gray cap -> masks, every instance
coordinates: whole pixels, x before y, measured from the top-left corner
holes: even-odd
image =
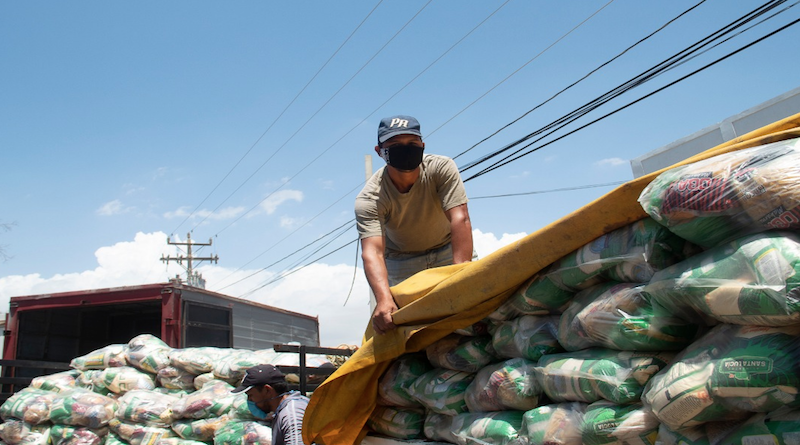
[[[387,140],[395,136],[403,134],[410,134],[422,137],[420,130],[420,124],[414,117],[403,115],[399,115],[385,118],[383,118],[380,122],[378,130],[378,141],[379,145],[383,143]]]

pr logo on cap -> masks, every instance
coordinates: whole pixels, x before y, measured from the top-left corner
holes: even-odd
[[[398,127],[399,128],[408,128],[409,122],[407,119],[393,118],[390,123],[389,127],[392,128]]]

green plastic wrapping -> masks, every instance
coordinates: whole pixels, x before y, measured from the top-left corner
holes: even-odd
[[[785,406],[796,407],[800,405],[798,394],[800,390],[800,326],[786,327],[759,327],[722,324],[715,327],[704,336],[679,354],[671,365],[648,382],[641,400],[651,408],[660,421],[674,431],[712,421],[737,420],[747,413],[768,413]]]
[[[489,334],[476,337],[451,334],[428,346],[425,350],[428,360],[434,367],[466,372],[475,372],[492,362],[497,360],[497,356],[492,345],[492,338]]]
[[[222,356],[215,362],[213,372],[214,376],[221,380],[231,382],[240,382],[244,377],[245,372],[251,367],[262,364],[269,364],[271,356],[268,352],[262,354],[249,350],[232,350],[227,354]]]
[[[153,445],[158,441],[165,438],[175,437],[176,433],[168,427],[164,427],[145,424],[128,423],[115,418],[113,421],[109,422],[109,429],[120,438],[131,445]]]
[[[192,348],[175,349],[170,352],[170,364],[175,367],[181,369],[195,375],[199,375],[213,371],[215,362],[222,356],[227,354],[227,349],[223,349],[211,347],[194,347]]]
[[[144,372],[130,366],[108,368],[93,374],[92,381],[95,388],[104,388],[116,394],[123,394],[132,390],[151,390],[156,387],[154,377],[151,373]]]
[[[425,417],[425,411],[421,408],[407,408],[384,406],[378,406],[373,412],[367,421],[367,427],[380,434],[399,439],[413,439],[421,436]]]
[[[173,437],[167,438],[161,438],[152,445],[207,445],[211,442],[205,442],[192,440]]]
[[[655,445],[658,434],[659,423],[657,418],[646,408],[639,403],[621,406],[607,401],[601,401],[590,404],[587,408],[581,425],[583,445]]]
[[[564,351],[557,339],[559,316],[537,316],[525,315],[514,319],[501,322],[493,329],[492,344],[497,356],[501,358],[525,358],[536,362],[542,355],[556,353]]]
[[[632,403],[640,399],[646,383],[672,360],[674,354],[666,352],[642,352],[620,351],[594,348],[575,352],[546,355],[539,360],[537,368],[543,390],[552,401],[557,402],[571,401],[592,403],[603,399],[620,404]]]
[[[50,441],[50,434],[51,424],[32,425],[17,419],[8,419],[0,425],[0,438],[6,445],[48,445]]]
[[[100,370],[111,367],[118,367],[127,365],[126,351],[127,345],[123,344],[112,344],[71,360],[70,365],[72,367],[84,371],[92,369],[96,370]]]
[[[466,412],[465,392],[467,387],[474,377],[472,373],[436,368],[422,375],[416,379],[409,389],[409,394],[416,399],[429,410],[443,414],[454,415]]]
[[[422,406],[419,402],[409,394],[409,389],[416,379],[425,373],[434,369],[424,353],[410,353],[397,358],[394,361],[380,378],[378,384],[378,391],[379,403],[384,405],[391,406],[412,408]]]
[[[230,422],[218,429],[214,438],[214,445],[271,445],[272,437],[272,432],[271,428],[258,422],[246,421]]]
[[[481,412],[514,410],[525,411],[535,408],[538,404],[542,390],[538,382],[536,371],[536,362],[521,358],[514,358],[498,363],[489,365],[478,371],[474,378],[465,391],[465,402],[470,412]]]
[[[184,419],[176,420],[172,423],[171,427],[181,438],[186,439],[207,442],[213,440],[214,435],[217,430],[226,423],[231,421],[231,417],[226,416],[203,419]]]
[[[734,427],[720,438],[715,438],[715,443],[723,443],[727,445],[746,445],[757,444],[794,445],[800,443],[800,410],[780,410],[770,414],[756,414],[746,421],[734,423]]]
[[[523,411],[500,411],[498,412],[476,413],[465,413],[454,416],[452,424],[452,432],[457,444],[462,445],[515,445],[520,443],[519,435],[522,425]]]
[[[105,437],[103,444],[104,445],[129,445],[127,441],[122,440],[117,434],[112,431],[109,431],[109,432]]]
[[[423,427],[423,433],[426,438],[432,441],[439,442],[448,442],[455,443],[456,441],[452,431],[452,424],[454,416],[436,413],[432,411],[428,411],[427,410]]]
[[[170,355],[172,348],[160,339],[151,334],[142,334],[133,338],[129,341],[126,353],[127,360],[130,365],[140,370],[155,374],[161,369],[170,365]]]
[[[109,397],[81,388],[75,388],[58,393],[50,407],[50,420],[55,424],[81,426],[96,429],[105,426],[110,420],[114,418],[117,407],[117,401]]]
[[[643,290],[669,312],[689,321],[711,325],[721,322],[732,324],[768,326],[786,326],[800,323],[800,241],[797,234],[786,232],[767,232],[747,236],[709,250],[659,272]]]
[[[565,350],[574,351],[594,347],[632,351],[675,351],[683,349],[703,332],[698,325],[669,314],[661,308],[654,308],[649,294],[643,292],[644,285],[610,282],[597,285],[578,293],[560,318],[558,329],[558,340]]]
[[[0,406],[0,416],[4,420],[11,418],[19,419],[31,425],[36,425],[50,421],[50,408],[58,395],[57,393],[29,387],[23,389],[12,395]]]
[[[59,392],[73,389],[76,385],[76,381],[80,375],[80,371],[76,370],[70,370],[42,376],[39,376],[32,379],[30,386],[34,388],[56,392]]]
[[[526,411],[523,417],[520,436],[523,445],[583,445],[581,428],[587,405],[579,402],[569,402],[565,403],[545,405]]]
[[[94,429],[90,428],[65,425],[57,425],[50,427],[50,443],[54,445],[102,445],[108,432],[107,428]]]
[[[537,315],[560,314],[572,298],[576,292],[559,287],[547,274],[541,273],[535,275],[517,288],[511,296],[493,312],[488,316],[492,320],[499,321],[517,318],[523,315]]]
[[[172,410],[173,414],[176,419],[200,419],[218,417],[228,413],[231,408],[237,395],[230,392],[235,388],[224,382],[213,382],[205,385],[202,389],[189,394],[175,401],[172,405]]]
[[[126,393],[118,399],[119,407],[116,413],[116,417],[120,420],[124,422],[164,428],[168,428],[175,418],[173,414],[172,407],[178,400],[183,400],[170,395],[162,394],[154,391],[138,390],[133,390]]]
[[[194,390],[194,383],[195,375],[182,369],[172,366],[168,366],[159,370],[156,376],[156,379],[160,386],[171,389],[184,390]]]
[[[252,414],[247,404],[248,399],[246,394],[243,392],[241,392],[236,394],[228,414],[229,417],[234,420],[248,420],[252,421],[256,419]]]

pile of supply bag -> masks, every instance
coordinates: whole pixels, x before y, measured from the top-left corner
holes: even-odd
[[[374,433],[401,439],[419,438],[458,444],[534,445],[629,444],[671,445],[800,444],[800,232],[800,138],[729,153],[663,172],[642,192],[639,201],[649,217],[595,239],[531,277],[489,317],[466,329],[457,331],[417,353],[409,353],[395,359],[378,383],[378,405],[366,425]]]
[[[220,445],[271,444],[271,430],[268,424],[257,421],[249,412],[245,393],[230,393],[241,381],[246,370],[258,364],[299,366],[299,355],[294,353],[278,353],[271,349],[254,351],[237,349],[205,347],[174,349],[153,335],[144,334],[135,337],[126,344],[114,344],[73,359],[70,364],[73,370],[35,377],[30,386],[15,393],[0,407],[0,440],[7,445]],[[308,367],[334,366],[324,355],[307,354],[306,362]]]

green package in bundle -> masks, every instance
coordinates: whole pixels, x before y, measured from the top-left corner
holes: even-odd
[[[800,388],[800,345],[797,340],[800,335],[800,326],[788,327],[761,327],[729,325],[725,324],[716,327],[677,356],[672,364],[648,383],[642,398],[664,424],[673,430],[689,427],[712,421],[735,420],[747,413],[770,412],[785,406],[798,407],[800,403],[798,396]]]
[[[560,314],[575,292],[559,287],[551,278],[543,274],[537,274],[524,283],[499,307],[488,317],[493,320],[508,320],[524,315],[537,315]]]
[[[171,365],[191,373],[197,375],[213,371],[215,361],[227,353],[223,349],[211,347],[195,347],[193,348],[174,349],[170,354]]]
[[[685,321],[653,308],[648,294],[644,293],[642,285],[610,282],[597,285],[578,293],[561,317],[558,329],[558,340],[565,350],[574,351],[594,347],[633,351],[670,351],[681,350],[697,338],[700,329],[696,324]]]
[[[692,427],[686,428],[676,431],[661,423],[658,430],[657,444],[662,445],[711,445],[711,444],[703,426]]]
[[[487,366],[480,370],[467,388],[465,394],[465,401],[470,412],[481,412],[514,410],[525,411],[536,407],[542,391],[536,375],[536,363],[522,358],[515,358]]]
[[[783,445],[794,445],[800,443],[800,411],[783,409],[770,414],[755,414],[745,422],[740,423],[719,442],[728,445],[768,444]]]
[[[581,428],[587,405],[579,402],[569,402],[565,403],[546,405],[529,410],[524,413],[520,435],[523,445],[537,445],[541,444],[556,445],[583,445]]]
[[[525,358],[536,362],[543,355],[561,352],[563,349],[556,338],[559,316],[537,316],[525,315],[514,319],[499,323],[493,332],[492,343],[497,355],[502,358]]]
[[[109,432],[105,437],[103,444],[104,445],[130,445],[125,441],[123,440],[113,432]]]
[[[172,413],[176,419],[184,418],[199,419],[215,417],[219,417],[227,413],[231,408],[237,395],[230,392],[235,388],[224,382],[214,382],[206,384],[201,390],[189,394],[175,401],[172,405]]]
[[[382,406],[378,406],[372,413],[367,421],[367,426],[374,432],[399,439],[413,439],[421,436],[425,417],[425,411],[420,408],[406,408]]]
[[[10,396],[0,407],[0,416],[4,420],[11,418],[20,419],[32,425],[36,425],[50,420],[49,410],[58,394],[53,392],[27,387]]]
[[[409,394],[430,410],[441,414],[456,415],[467,411],[466,403],[464,398],[466,389],[474,377],[472,373],[436,368],[418,377],[409,389]]]
[[[235,398],[228,413],[229,417],[235,420],[248,420],[252,421],[257,419],[252,415],[247,403],[248,398],[245,392],[237,393]]]
[[[98,394],[84,388],[74,388],[70,390],[59,393],[51,405],[50,410],[50,420],[56,424],[80,426],[91,428],[99,428],[106,425],[110,420],[114,418],[117,407],[117,401],[109,397]]]
[[[51,424],[33,425],[13,418],[7,420],[0,425],[0,440],[10,445],[49,445],[50,441],[50,434]]]
[[[172,366],[168,366],[159,370],[156,376],[156,379],[161,386],[169,389],[186,390],[194,390],[194,383],[195,375],[182,369]]]
[[[695,256],[657,273],[644,290],[660,305],[684,319],[709,324],[722,323],[765,326],[786,326],[800,323],[800,291],[795,290],[800,284],[800,240],[796,234],[785,232],[767,232],[745,237]]]
[[[439,442],[448,442],[455,443],[456,441],[452,431],[452,424],[454,416],[436,413],[432,411],[427,411],[423,427],[423,433],[426,438],[432,441]]]
[[[109,433],[107,428],[95,429],[90,428],[55,424],[50,429],[50,443],[53,445],[99,445],[103,444],[105,436]]]
[[[649,410],[638,403],[629,405],[617,405],[607,401],[600,401],[591,404],[586,409],[581,429],[583,445],[655,445],[658,434],[659,423],[657,418]]]
[[[176,437],[176,433],[168,427],[164,427],[144,424],[139,424],[123,422],[118,419],[113,419],[109,424],[109,429],[124,441],[131,445],[154,445],[160,440],[172,437]]]
[[[163,368],[170,365],[169,353],[173,349],[160,339],[151,334],[141,334],[131,339],[126,350],[126,359],[130,365],[140,370],[154,374]]]
[[[178,437],[171,437],[167,438],[160,438],[154,445],[208,445],[212,441],[200,441],[185,439]]]
[[[218,429],[214,438],[214,445],[270,445],[272,440],[272,432],[271,428],[258,422],[250,421],[240,421],[238,422],[229,422]]]
[[[435,367],[467,372],[475,372],[490,363],[496,360],[496,353],[492,345],[492,336],[486,335],[474,337],[455,334],[450,334],[427,347],[425,351],[429,362]]]
[[[113,344],[93,351],[88,354],[72,359],[70,363],[70,367],[84,371],[91,369],[100,370],[112,367],[118,367],[127,365],[126,352],[127,345],[123,344]]]
[[[620,404],[631,403],[638,400],[641,396],[645,385],[654,375],[668,364],[674,355],[670,353],[618,351],[594,348],[575,352],[547,355],[543,356],[538,362],[538,368],[543,390],[552,401],[559,402],[575,401],[591,403],[603,399]]]
[[[95,387],[104,388],[116,394],[121,394],[133,390],[151,390],[156,387],[153,375],[130,366],[122,366],[124,367],[107,368],[97,373],[93,374],[93,382]]]
[[[416,379],[433,368],[424,353],[412,353],[401,356],[394,361],[380,378],[378,384],[378,394],[380,403],[388,406],[409,407],[419,407],[420,403],[409,394],[409,389]]]
[[[521,430],[523,411],[502,411],[487,413],[466,413],[455,416],[452,423],[452,432],[458,445],[507,445],[519,443],[519,434]]]
[[[125,422],[149,425],[159,427],[168,427],[174,419],[172,405],[179,399],[173,396],[152,391],[140,390],[133,390],[126,393],[118,399],[119,407],[116,413],[117,418]]]
[[[33,378],[29,387],[56,392],[70,390],[76,386],[76,381],[80,375],[80,371],[76,370],[68,370],[70,371],[65,371]]]
[[[172,430],[176,432],[181,438],[186,439],[200,441],[208,441],[212,440],[216,431],[223,425],[231,420],[229,417],[225,416],[205,419],[183,419],[174,421],[171,426]]]

